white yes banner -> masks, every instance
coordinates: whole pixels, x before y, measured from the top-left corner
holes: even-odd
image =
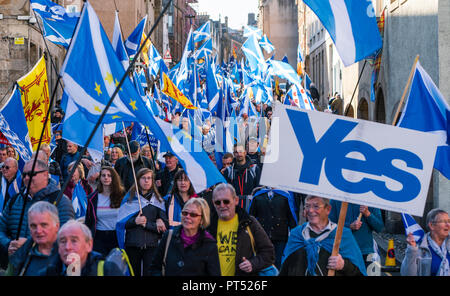
[[[280,141],[270,141],[267,151],[273,151],[277,154],[265,155],[270,161],[264,163],[260,184],[290,191],[321,196],[351,203],[360,204],[396,212],[403,212],[422,217],[439,138],[435,135],[373,122],[313,111],[299,109],[277,103],[272,118],[278,120],[278,128],[271,128],[270,140],[278,137]],[[277,145],[277,149],[270,148]]]

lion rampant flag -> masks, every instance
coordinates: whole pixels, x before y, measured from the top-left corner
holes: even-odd
[[[163,93],[179,102],[184,107],[188,109],[197,109],[190,101],[176,86],[163,71],[163,81],[164,87],[162,90]]]
[[[46,115],[49,110],[49,99],[48,82],[44,55],[42,57],[30,72],[17,81],[20,87],[21,94],[21,98],[27,123],[30,138],[33,149],[33,151],[36,151],[43,128]],[[49,144],[51,140],[51,128],[50,124],[47,124],[43,135],[42,142]]]

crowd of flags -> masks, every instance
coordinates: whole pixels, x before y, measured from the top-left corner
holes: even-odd
[[[128,38],[124,39],[120,28],[119,15],[116,11],[113,38],[110,42],[89,0],[85,2],[81,13],[69,13],[62,7],[48,0],[30,0],[31,8],[39,16],[44,27],[43,35],[48,41],[67,47],[67,54],[60,73],[64,86],[63,102],[65,117],[62,129],[64,138],[85,147],[87,139],[113,95],[113,100],[88,148],[94,153],[103,154],[103,137],[106,129],[117,132],[134,122],[133,134],[140,137],[145,129],[159,144],[160,152],[169,151],[176,155],[189,176],[196,191],[200,192],[225,180],[201,146],[201,126],[209,119],[216,133],[216,152],[232,152],[232,145],[240,140],[236,124],[245,114],[258,120],[261,115],[254,107],[263,104],[271,105],[278,78],[288,81],[290,85],[283,103],[305,109],[315,110],[309,91],[310,79],[302,70],[303,55],[299,46],[297,52],[297,69],[292,68],[287,59],[275,60],[274,55],[266,60],[262,51],[271,54],[277,51],[266,35],[257,28],[246,26],[243,33],[246,39],[241,48],[245,58],[238,61],[235,54],[227,61],[218,61],[213,52],[210,22],[205,22],[198,30],[191,27],[180,63],[169,69],[156,48],[150,41],[146,42],[145,28],[147,16],[143,18]],[[305,4],[316,14],[330,34],[343,61],[347,66],[366,58],[380,50],[382,42],[375,17],[367,13],[372,2],[347,0],[304,0]],[[450,177],[449,124],[449,106],[425,70],[418,64],[407,104],[398,125],[426,132],[438,133],[443,138],[436,157],[435,167],[446,177]],[[31,157],[32,146],[28,132],[26,115],[17,117],[22,113],[10,110],[24,103],[19,84],[0,113],[0,130],[19,153],[23,161]],[[191,129],[188,134],[169,122],[176,112],[180,112],[182,118],[189,118]],[[136,59],[140,46],[145,66],[139,69],[131,69],[132,78],[126,75],[131,60]],[[75,194],[73,201],[78,215],[82,216],[85,209],[85,196]],[[160,80],[150,88],[146,80],[155,81]]]

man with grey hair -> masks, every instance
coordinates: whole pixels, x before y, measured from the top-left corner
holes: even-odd
[[[31,235],[31,239],[27,240],[24,245],[20,248],[10,257],[8,269],[5,274],[13,276],[34,276],[45,275],[46,270],[48,265],[54,258],[58,256],[56,241],[59,228],[59,220],[57,207],[46,201],[40,201],[33,204],[28,211],[28,225]]]
[[[433,209],[427,214],[426,221],[429,232],[425,234],[421,240],[416,241],[412,233],[409,233],[406,240],[408,245],[406,250],[404,259],[402,263],[400,273],[405,276],[450,276],[450,237],[449,233],[450,229],[450,221],[448,213],[441,209]]]
[[[329,270],[335,270],[336,275],[352,276],[361,275],[366,275],[366,271],[365,266],[361,252],[349,228],[344,227],[339,250],[338,256],[332,256],[332,251],[337,228],[337,224],[330,221],[328,217],[330,213],[331,209],[330,201],[325,198],[312,195],[308,195],[305,199],[303,215],[307,218],[308,222],[294,228],[291,232],[286,246],[284,252],[280,274],[286,276],[312,276],[317,275],[326,276]]]
[[[271,266],[274,263],[275,257],[274,247],[266,233],[256,218],[250,215],[238,205],[239,199],[233,186],[225,183],[221,183],[214,188],[212,201],[216,210],[211,212],[211,223],[207,231],[217,240],[221,273],[222,276],[237,276],[250,275],[257,276],[259,271]]]
[[[74,211],[71,203],[67,196],[63,195],[59,202],[57,199],[60,191],[55,184],[49,183],[48,168],[47,163],[40,160],[36,160],[36,165],[32,172],[34,157],[25,164],[22,175],[24,185],[19,193],[10,199],[4,209],[3,213],[0,217],[0,247],[3,251],[7,250],[9,257],[20,248],[26,241],[31,236],[28,227],[28,219],[27,215],[23,215],[22,223],[20,226],[20,234],[18,235],[20,221],[23,213],[27,213],[28,209],[35,203],[39,201],[47,201],[53,204],[57,207],[61,225],[70,219],[74,218]],[[26,200],[24,191],[29,187],[29,191]],[[8,262],[2,262],[4,267]]]
[[[19,192],[22,180],[20,172],[18,170],[18,163],[16,159],[9,157],[4,160],[2,170],[2,174],[0,182],[0,213],[4,208],[4,207],[10,198]]]
[[[48,266],[46,273],[49,276],[96,276],[100,275],[111,276],[119,276],[124,275],[119,268],[114,262],[105,261],[101,254],[93,251],[93,239],[90,229],[83,223],[77,220],[71,220],[62,226],[58,233],[57,239],[59,256]]]

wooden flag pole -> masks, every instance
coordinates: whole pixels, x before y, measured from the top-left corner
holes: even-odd
[[[122,120],[123,130],[127,144],[129,159],[130,157],[131,166],[133,174],[133,176],[135,184],[136,191],[138,199],[139,207],[139,215],[142,215],[142,208],[140,196],[138,183],[136,177],[136,175],[134,167],[134,163],[131,153],[130,147],[126,130],[125,126],[123,121]]]
[[[416,67],[417,63],[419,59],[419,55],[417,55],[415,59],[414,63],[409,76],[407,83],[400,101],[395,115],[393,120],[392,125],[396,125],[400,112],[402,109],[405,98],[408,90],[411,84],[412,80]]]

